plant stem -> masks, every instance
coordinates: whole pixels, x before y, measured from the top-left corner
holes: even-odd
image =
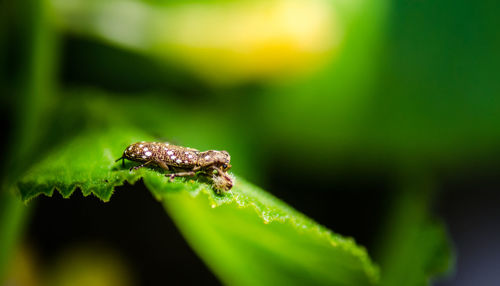
[[[2,285],[7,273],[8,267],[17,244],[20,240],[28,216],[29,210],[14,193],[14,183],[17,179],[33,161],[36,156],[38,143],[43,138],[50,106],[53,102],[53,90],[55,61],[54,36],[49,20],[47,0],[24,0],[16,2],[8,7],[15,17],[11,17],[13,31],[22,35],[19,45],[15,45],[16,50],[20,51],[20,55],[16,62],[20,71],[15,87],[10,95],[14,101],[13,111],[12,115],[14,123],[8,154],[4,171],[2,176],[0,195],[0,285]]]

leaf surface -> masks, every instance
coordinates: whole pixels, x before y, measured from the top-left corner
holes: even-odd
[[[333,233],[266,192],[239,178],[231,192],[218,195],[206,180],[178,178],[171,182],[160,170],[143,168],[135,171],[128,170],[137,163],[129,162],[123,167],[114,161],[128,144],[138,141],[155,139],[148,135],[130,128],[114,127],[113,131],[107,130],[88,132],[63,145],[55,147],[46,159],[35,165],[17,184],[23,200],[27,201],[41,194],[51,196],[55,188],[65,197],[69,197],[78,187],[85,196],[92,194],[106,202],[110,199],[115,187],[127,181],[133,183],[142,177],[146,186],[163,205],[192,247],[219,278],[223,283],[242,285],[267,285],[280,283],[290,285],[318,284],[331,285],[371,285],[378,281],[378,270],[371,262],[364,248],[357,246],[353,240]]]

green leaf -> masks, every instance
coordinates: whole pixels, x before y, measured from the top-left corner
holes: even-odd
[[[23,200],[27,201],[41,194],[52,196],[55,187],[66,199],[79,187],[84,195],[93,194],[104,201],[109,201],[115,187],[122,184],[126,180],[133,183],[141,177],[141,172],[129,172],[127,168],[123,168],[114,160],[121,156],[124,148],[132,142],[151,139],[151,137],[137,132],[133,135],[129,132],[122,132],[118,131],[107,131],[102,137],[97,133],[90,133],[84,134],[62,146],[56,147],[44,161],[34,166],[19,182],[18,186]]]
[[[388,216],[388,224],[379,250],[380,262],[384,270],[381,281],[385,286],[408,285],[413,286],[428,285],[433,279],[448,274],[453,267],[454,259],[450,241],[445,230],[444,224],[434,219],[429,209],[433,189],[429,179],[419,174],[407,180],[403,188],[395,196],[393,206]]]
[[[233,191],[220,195],[216,194],[209,183],[194,179],[179,178],[171,183],[160,170],[145,168],[132,172],[127,169],[134,164],[129,161],[124,168],[114,161],[128,144],[137,141],[154,139],[148,135],[129,128],[115,127],[112,131],[107,130],[88,132],[65,144],[58,147],[43,161],[33,167],[18,184],[23,200],[29,200],[41,194],[52,195],[54,187],[65,197],[69,197],[78,186],[84,195],[92,194],[105,201],[109,200],[115,187],[127,180],[132,183],[142,177],[146,186],[163,205],[193,248],[220,279],[223,283],[243,285],[282,284],[369,285],[378,281],[378,270],[371,262],[365,250],[352,240],[333,233],[266,192],[237,177]]]

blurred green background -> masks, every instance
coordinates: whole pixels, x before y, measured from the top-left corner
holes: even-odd
[[[432,274],[448,269],[448,262],[432,259],[455,248],[457,263],[437,285],[499,285],[497,269],[500,265],[498,192],[500,147],[500,61],[499,4],[494,1],[452,1],[282,0],[260,1],[226,0],[200,1],[110,0],[3,1],[0,24],[1,56],[0,84],[4,158],[2,183],[6,187],[33,164],[83,130],[132,124],[163,140],[202,149],[226,149],[232,156],[233,172],[266,189],[335,232],[352,237],[367,248],[374,261],[380,265],[383,285],[419,285]],[[120,187],[107,207],[76,194],[70,200],[39,198],[28,214],[19,213],[9,230],[22,233],[20,251],[9,248],[10,256],[21,261],[10,269],[9,277],[19,277],[19,269],[34,281],[21,285],[65,285],[69,268],[56,262],[67,254],[99,278],[98,270],[91,268],[92,254],[100,261],[100,252],[84,251],[90,242],[98,242],[105,250],[102,258],[112,267],[102,285],[156,285],[164,278],[158,264],[172,268],[171,281],[217,284],[217,280],[188,247],[178,232],[139,185]],[[100,217],[126,214],[129,208],[152,225],[138,227],[141,220],[129,214],[123,223],[100,222]],[[141,230],[123,233],[123,228],[136,226]],[[9,199],[5,194],[2,203],[9,207]],[[122,273],[133,273],[121,282]]]

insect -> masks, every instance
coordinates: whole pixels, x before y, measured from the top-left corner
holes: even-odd
[[[168,143],[150,142],[138,142],[128,146],[124,151],[122,156],[114,162],[121,160],[124,166],[125,159],[142,163],[142,164],[131,168],[131,170],[136,170],[143,167],[151,165],[155,165],[163,169],[172,171],[174,172],[166,175],[172,180],[176,177],[193,176],[199,172],[205,175],[212,176],[213,185],[216,190],[229,191],[233,185],[233,178],[226,172],[231,168],[230,161],[230,156],[228,152],[224,151],[210,150],[202,152],[192,148],[173,145]]]

